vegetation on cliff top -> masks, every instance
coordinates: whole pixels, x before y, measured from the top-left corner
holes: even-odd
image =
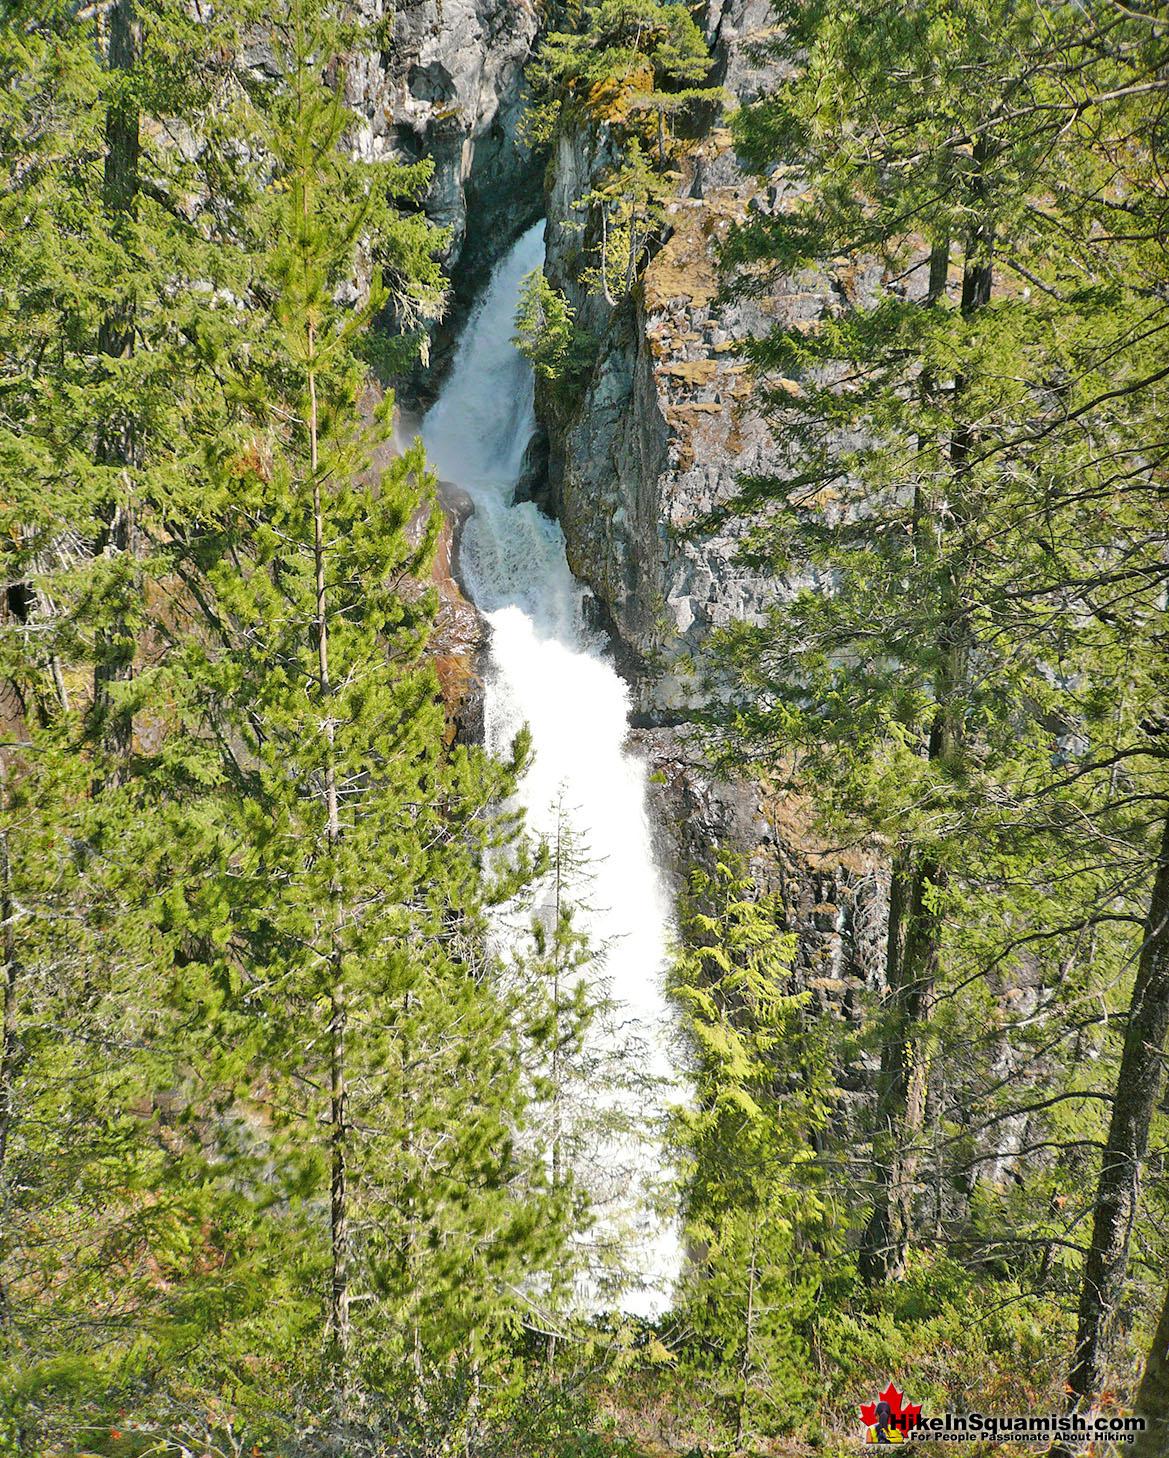
[[[655,1325],[574,1313],[567,1291],[589,1254],[590,1209],[565,1153],[590,1114],[577,1053],[595,1008],[575,980],[591,956],[565,903],[506,966],[485,934],[489,910],[575,850],[568,835],[534,857],[503,808],[525,759],[523,734],[506,764],[451,742],[427,645],[436,603],[423,585],[438,524],[425,459],[407,450],[369,485],[368,460],[389,434],[389,401],[359,425],[376,366],[400,368],[440,305],[439,238],[417,210],[429,169],[352,159],[342,58],[367,37],[358,19],[311,0],[276,18],[243,4],[207,15],[149,0],[14,4],[0,18],[0,443],[5,589],[0,635],[0,1448],[14,1453],[467,1455],[596,1458],[666,1441],[677,1451],[768,1451],[784,1433],[808,1449],[834,1444],[891,1377],[933,1409],[1136,1405],[1151,1422],[1140,1457],[1165,1451],[1167,1314],[1164,1066],[1169,1020],[1169,828],[1165,738],[1165,17],[1139,7],[778,4],[775,51],[803,61],[735,123],[743,157],[802,171],[807,201],[754,212],[725,251],[732,289],[747,294],[832,258],[880,263],[871,296],[839,294],[812,330],[778,329],[752,346],[759,391],[789,452],[783,473],[741,482],[750,561],[776,571],[812,564],[832,584],[723,639],[742,693],[721,726],[734,763],[816,795],[824,831],[889,863],[889,925],[881,976],[839,1017],[821,1016],[776,896],[726,859],[691,881],[674,979],[697,1092],[672,1123],[690,1260],[671,1312]],[[631,296],[693,130],[718,100],[708,43],[684,5],[604,0],[544,42],[537,126],[591,128],[612,154],[585,203],[582,288],[612,305]],[[574,399],[595,347],[563,293],[537,273],[522,297],[517,340],[547,385]],[[263,34],[272,64],[250,67],[239,35]]]
[[[785,459],[776,475],[742,480],[737,509],[755,520],[744,554],[757,567],[791,572],[812,563],[832,591],[806,591],[763,626],[737,626],[722,647],[742,690],[726,726],[732,751],[813,793],[834,843],[875,846],[892,861],[884,1002],[873,1027],[880,1069],[854,1234],[858,1274],[874,1290],[955,1258],[1001,1285],[1005,1299],[1054,1302],[1070,1402],[1126,1401],[1164,1422],[1164,1396],[1137,1394],[1131,1337],[1143,1348],[1165,1270],[1162,1069],[1169,1018],[1169,927],[1166,916],[1164,432],[1161,423],[1167,330],[1163,163],[1165,18],[1140,8],[972,6],[777,6],[776,53],[803,55],[801,68],[736,120],[737,145],[760,171],[784,164],[808,184],[801,198],[751,216],[725,249],[735,292],[748,295],[831,258],[874,280],[867,294],[844,290],[811,328],[778,327],[749,348]]]

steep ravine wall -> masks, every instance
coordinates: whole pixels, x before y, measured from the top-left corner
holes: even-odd
[[[614,308],[580,286],[584,243],[580,203],[613,158],[607,136],[583,131],[561,137],[547,168],[517,143],[525,68],[541,27],[533,0],[413,0],[387,19],[387,49],[352,69],[350,98],[368,119],[361,143],[373,155],[434,158],[435,173],[425,210],[450,232],[444,262],[453,283],[452,309],[434,335],[433,364],[414,392],[424,403],[440,376],[443,359],[493,263],[542,212],[546,212],[546,274],[567,293],[601,344],[585,397],[568,418],[547,409],[531,453],[530,489],[562,520],[573,572],[590,585],[614,638],[635,697],[635,739],[651,763],[663,859],[677,869],[709,863],[727,841],[743,852],[758,883],[780,892],[798,942],[794,979],[825,1009],[859,1023],[882,985],[888,871],[878,856],[831,853],[815,835],[813,809],[800,794],[714,772],[688,720],[706,693],[710,634],[734,619],[750,619],[819,581],[810,569],[770,580],[750,574],[736,559],[742,524],[697,534],[692,525],[732,493],[740,473],[783,475],[792,465],[782,433],[762,415],[741,347],[779,321],[808,330],[852,299],[874,299],[884,283],[878,265],[859,270],[832,265],[779,281],[767,298],[727,306],[718,299],[717,246],[729,226],[751,210],[782,211],[801,191],[800,177],[776,171],[762,186],[738,164],[729,134],[717,121],[688,157],[663,241],[633,298]],[[481,704],[474,687],[483,646],[481,623],[457,587],[457,530],[469,506],[463,494],[447,490],[441,501],[447,518],[434,575],[443,605],[437,644],[442,685],[460,736],[476,738]],[[758,66],[751,47],[769,34],[770,0],[710,0],[705,26],[718,62],[714,78],[746,103],[783,70],[782,60]],[[873,1075],[866,1063],[839,1071],[843,1085],[863,1095]],[[1025,1131],[1003,1128],[991,1153],[1008,1163]],[[798,382],[772,381],[780,391],[798,395]]]
[[[665,857],[678,868],[712,863],[715,848],[729,843],[744,854],[757,884],[779,892],[797,942],[794,986],[811,991],[819,1007],[858,1024],[869,1019],[883,990],[889,869],[880,853],[830,850],[817,835],[813,804],[796,789],[716,774],[690,721],[694,708],[722,687],[711,673],[710,636],[733,620],[752,620],[807,588],[829,590],[810,566],[770,578],[754,575],[737,560],[745,525],[737,519],[712,532],[698,525],[734,493],[740,474],[789,476],[801,467],[796,445],[783,431],[783,407],[772,404],[766,419],[742,347],[778,323],[807,332],[851,303],[874,303],[888,287],[920,299],[929,279],[924,247],[895,282],[876,261],[858,266],[840,259],[776,281],[765,297],[729,304],[719,298],[718,244],[732,224],[752,212],[783,213],[805,188],[798,173],[776,170],[761,184],[740,166],[729,132],[717,121],[686,157],[677,195],[668,206],[666,234],[633,295],[615,308],[581,287],[581,201],[595,186],[610,156],[607,139],[581,131],[563,136],[550,168],[546,273],[569,297],[601,343],[584,399],[569,413],[545,408],[545,491],[566,532],[570,566],[592,588],[619,644],[637,708],[635,737],[653,766]],[[744,103],[780,74],[784,61],[760,69],[752,45],[770,35],[768,0],[716,0],[707,22],[720,80]],[[1001,1186],[1030,1134],[1023,1118],[983,1136],[983,1177]],[[1023,964],[1003,974],[997,993],[1004,1008],[1030,1006],[1037,998],[1032,971]],[[874,1055],[837,1071],[842,1086],[867,1101],[873,1088]],[[770,378],[773,399],[798,401],[799,381]],[[826,522],[845,507],[827,491],[814,508]],[[1010,1058],[1005,1040],[992,1073],[1005,1076]],[[956,1210],[967,1197],[955,1189],[949,1196]]]
[[[739,473],[786,473],[785,448],[761,413],[742,352],[743,343],[780,321],[804,328],[837,309],[846,291],[876,289],[880,275],[842,277],[830,270],[781,281],[768,298],[729,305],[718,302],[717,246],[730,225],[753,209],[779,210],[799,190],[799,180],[776,175],[763,189],[738,164],[729,133],[718,122],[685,158],[683,179],[668,209],[666,236],[633,296],[613,306],[581,284],[583,200],[612,158],[605,132],[581,127],[560,137],[549,171],[546,275],[571,298],[580,321],[600,340],[597,361],[583,398],[570,413],[544,408],[546,496],[565,529],[571,567],[593,589],[616,635],[634,691],[638,740],[653,763],[668,855],[676,866],[710,863],[715,845],[729,841],[747,856],[756,879],[780,889],[798,940],[797,980],[846,1016],[860,1017],[860,993],[877,985],[882,964],[887,876],[876,857],[828,855],[812,831],[808,807],[798,796],[772,792],[746,778],[731,782],[714,773],[686,720],[709,693],[711,633],[736,619],[751,619],[817,581],[810,571],[772,580],[751,574],[736,559],[744,524],[734,520],[716,532],[692,534],[693,524],[734,492]],[[752,44],[769,34],[767,0],[727,0],[712,7],[706,25],[717,60],[717,78],[742,101],[750,101],[783,65],[762,69],[753,61]]]
[[[686,726],[688,712],[702,697],[706,645],[713,630],[798,590],[807,578],[768,581],[751,576],[734,560],[740,525],[697,539],[684,534],[692,521],[733,491],[737,472],[782,469],[781,451],[768,425],[756,410],[738,344],[777,320],[814,320],[833,308],[843,283],[830,275],[785,282],[768,301],[718,307],[715,249],[728,224],[751,208],[783,206],[786,182],[774,178],[763,193],[737,163],[728,134],[718,126],[691,152],[678,198],[670,206],[668,235],[636,297],[615,310],[579,285],[583,243],[580,202],[613,158],[607,136],[583,131],[561,137],[547,168],[548,195],[542,193],[544,165],[517,142],[526,66],[542,24],[533,0],[409,0],[392,11],[380,0],[366,0],[370,18],[383,26],[384,48],[352,59],[347,76],[348,100],[366,120],[358,143],[369,157],[431,158],[435,173],[424,209],[449,235],[442,262],[452,280],[451,310],[434,332],[431,364],[399,392],[425,403],[478,285],[518,234],[546,209],[548,275],[567,292],[602,344],[586,397],[570,422],[546,419],[547,438],[536,455],[541,489],[565,528],[573,571],[592,587],[615,634],[635,696],[639,741],[654,765],[665,854],[676,867],[709,861],[717,844],[728,839],[747,853],[757,877],[780,887],[798,936],[800,980],[848,1014],[879,968],[884,882],[875,862],[826,857],[808,827],[807,808],[714,775]],[[757,95],[782,63],[758,68],[750,50],[770,25],[768,0],[712,0],[706,19],[719,81],[744,102]],[[450,624],[441,648],[446,685],[455,697],[473,680],[479,641],[446,571],[439,573]]]
[[[394,453],[418,433],[420,408],[432,402],[471,306],[495,263],[543,212],[543,161],[519,142],[518,129],[524,106],[524,74],[542,24],[536,0],[362,0],[363,13],[382,45],[350,57],[346,70],[346,101],[363,120],[354,144],[368,160],[431,161],[433,178],[421,204],[430,220],[447,233],[440,260],[451,285],[446,312],[431,328],[429,353],[409,377],[393,381],[399,406],[398,443],[386,443],[384,454]],[[457,570],[458,533],[472,507],[464,490],[442,482],[438,502],[444,518],[429,583],[439,594],[439,612],[431,647],[453,734],[469,742],[482,737],[482,662],[485,646],[483,621],[460,589]],[[410,525],[413,535],[425,529],[425,512]]]
[[[476,293],[495,262],[543,212],[542,160],[518,142],[517,131],[523,110],[524,71],[541,26],[536,0],[406,0],[393,6],[386,0],[361,0],[367,17],[382,35],[382,48],[351,57],[346,78],[347,100],[365,121],[356,143],[365,156],[411,162],[430,159],[434,174],[423,205],[429,218],[448,233],[441,260],[452,285],[447,315],[432,330],[431,360],[400,391],[423,402],[432,396],[440,370]]]

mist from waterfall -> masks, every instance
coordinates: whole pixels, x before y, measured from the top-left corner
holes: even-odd
[[[587,590],[569,571],[562,530],[531,503],[513,504],[514,489],[535,424],[531,368],[510,342],[521,279],[543,261],[543,223],[525,234],[498,266],[463,335],[451,373],[422,430],[430,462],[441,478],[465,488],[475,504],[460,545],[460,570],[467,592],[490,626],[490,655],[485,684],[485,734],[488,751],[505,756],[522,724],[531,730],[534,759],[518,790],[530,831],[553,838],[560,818],[568,818],[576,847],[588,854],[587,875],[568,893],[585,904],[577,920],[599,954],[585,977],[607,983],[614,1010],[593,1037],[597,1068],[619,1061],[629,1086],[625,1093],[593,1093],[617,1122],[628,1119],[635,1127],[598,1141],[578,1172],[601,1209],[597,1240],[605,1242],[624,1228],[636,1279],[619,1302],[625,1309],[649,1315],[665,1307],[681,1261],[676,1215],[649,1210],[671,1178],[655,1121],[675,1078],[673,1017],[662,993],[672,912],[663,874],[655,860],[647,804],[647,766],[627,750],[629,695],[610,658],[605,637],[588,627],[583,608]],[[515,921],[498,926],[503,936],[516,936]]]

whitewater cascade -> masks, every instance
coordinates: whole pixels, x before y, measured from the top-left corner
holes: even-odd
[[[623,1229],[636,1264],[635,1285],[620,1300],[625,1310],[652,1315],[666,1306],[681,1259],[676,1217],[648,1209],[670,1175],[654,1119],[668,1096],[677,1097],[673,1017],[662,993],[672,908],[662,872],[655,862],[647,807],[646,766],[627,750],[629,691],[612,664],[604,636],[589,629],[583,609],[587,591],[568,569],[563,532],[531,503],[513,504],[514,489],[535,423],[531,368],[511,343],[518,292],[524,276],[543,262],[543,223],[526,233],[498,266],[461,339],[450,377],[421,429],[430,461],[440,477],[464,488],[475,504],[460,544],[460,569],[466,590],[490,626],[490,657],[485,686],[485,737],[489,751],[505,755],[518,728],[528,724],[535,758],[518,791],[531,831],[553,837],[559,816],[569,819],[577,845],[588,849],[588,883],[572,890],[586,905],[578,920],[595,948],[605,948],[599,962],[615,1011],[595,1035],[597,1064],[617,1060],[632,1077],[662,1082],[655,1088],[593,1096],[627,1106],[615,1112],[641,1125],[592,1149],[585,1178],[602,1210],[600,1244]]]

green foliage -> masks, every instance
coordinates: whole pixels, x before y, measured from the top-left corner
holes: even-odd
[[[589,251],[596,261],[584,272],[588,287],[611,305],[631,292],[641,260],[665,218],[664,205],[679,177],[671,169],[677,149],[673,133],[680,122],[683,136],[704,111],[727,100],[723,88],[703,86],[714,64],[706,41],[686,6],[673,0],[602,0],[580,12],[576,30],[548,34],[529,74],[533,92],[524,123],[531,140],[545,143],[578,127],[605,133],[604,149],[613,160],[597,170],[590,192],[575,205],[586,215],[582,226],[590,235]]]
[[[544,109],[536,128],[540,135],[548,136],[564,110],[579,112],[592,122],[616,122],[628,128],[633,125],[632,113],[660,104],[666,111],[698,101],[722,98],[721,90],[694,87],[708,77],[713,62],[702,34],[686,5],[654,0],[603,0],[582,10],[577,30],[549,33],[530,76]]]
[[[893,1374],[896,1385],[928,1411],[974,1409],[990,1410],[1046,1409],[1059,1389],[1062,1355],[1070,1332],[1067,1316],[1056,1299],[1012,1281],[989,1284],[938,1252],[916,1254],[903,1280],[870,1292],[860,1286],[838,1292],[836,1301],[821,1310],[816,1326],[816,1347],[822,1367],[831,1375],[820,1408],[826,1426],[836,1431],[858,1431],[858,1406],[871,1400]]]
[[[740,869],[721,863],[714,877],[695,872],[682,924],[688,947],[679,957],[672,984],[694,1052],[695,1106],[677,1115],[676,1138],[689,1175],[686,1188],[686,1231],[691,1248],[702,1253],[686,1280],[679,1302],[693,1374],[715,1382],[738,1447],[750,1432],[790,1431],[809,1415],[814,1392],[807,1380],[813,1319],[840,1253],[841,1223],[825,1190],[824,1171],[814,1152],[837,1099],[825,1029],[808,1014],[809,993],[792,991],[793,938],[781,932],[782,909],[774,899],[757,898]]]
[[[629,141],[621,162],[603,175],[598,185],[582,203],[583,207],[597,206],[601,220],[601,235],[596,268],[585,274],[591,287],[596,287],[610,305],[631,294],[643,259],[666,217],[666,202],[672,191],[675,176],[662,177],[656,172],[637,138]]]
[[[339,304],[335,283],[350,274],[357,245],[380,237],[371,181],[356,180],[339,144],[348,119],[337,94],[321,90],[312,61],[321,39],[307,27],[285,64],[290,86],[268,134],[275,174],[262,203],[263,232],[271,241],[257,268],[267,309],[249,318],[250,333],[214,360],[235,404],[233,427],[207,444],[208,497],[197,529],[174,543],[175,570],[205,586],[217,640],[177,639],[194,732],[210,733],[227,750],[216,804],[217,860],[187,882],[185,899],[203,933],[183,986],[188,1015],[207,1019],[200,1086],[264,1124],[261,1148],[287,1201],[329,1211],[329,1297],[316,1240],[304,1254],[318,1308],[299,1356],[340,1413],[364,1410],[377,1423],[386,1403],[427,1403],[451,1356],[473,1363],[518,1321],[518,1282],[551,1262],[564,1237],[568,1196],[548,1188],[539,1150],[523,1151],[513,1137],[527,1099],[520,1046],[533,1012],[496,989],[484,943],[485,908],[512,892],[525,869],[504,855],[488,875],[485,861],[513,832],[489,807],[506,800],[521,762],[501,766],[465,749],[446,751],[443,708],[433,667],[423,656],[435,608],[434,593],[401,586],[425,578],[439,521],[420,448],[409,450],[371,481],[367,462],[388,431],[388,406],[364,430],[358,405],[366,380],[353,346],[386,299],[377,273],[362,306]]]
[[[532,880],[497,914],[496,927],[507,928],[509,946],[499,983],[523,994],[527,1034],[522,1054],[529,1097],[523,1139],[541,1151],[553,1190],[572,1206],[573,1238],[558,1255],[554,1269],[529,1271],[523,1287],[536,1329],[547,1334],[550,1360],[560,1348],[567,1321],[566,1349],[574,1349],[583,1340],[565,1291],[587,1291],[590,1310],[614,1311],[642,1287],[646,1221],[656,1222],[674,1193],[667,1171],[645,1167],[646,1134],[663,1116],[663,1083],[653,1066],[652,1051],[629,1025],[624,1006],[612,996],[607,943],[586,932],[595,910],[590,900],[594,871],[589,849],[574,828],[563,791],[549,808],[552,816]],[[628,1340],[622,1326],[606,1359],[615,1363]]]
[[[596,341],[593,335],[576,324],[572,307],[558,290],[546,280],[542,270],[537,269],[526,277],[521,287],[515,321],[516,335],[512,337],[516,347],[529,361],[538,380],[546,382],[556,400],[567,407],[579,396],[595,361]]]
[[[530,874],[505,803],[527,752],[522,734],[507,765],[449,744],[442,699],[426,650],[437,601],[425,583],[440,521],[421,448],[370,470],[390,431],[389,399],[362,425],[374,317],[395,323],[380,357],[407,360],[439,295],[438,236],[401,206],[416,201],[428,170],[352,161],[340,63],[358,34],[324,6],[304,0],[266,29],[282,72],[275,85],[230,60],[253,15],[222,11],[212,23],[123,0],[99,11],[99,45],[69,8],[5,14],[0,39],[7,174],[0,253],[0,449],[13,482],[2,509],[10,587],[0,646],[8,693],[3,746],[4,1021],[0,1065],[4,1391],[22,1451],[161,1447],[230,1453],[290,1440],[331,1443],[341,1422],[361,1426],[350,1452],[416,1425],[421,1452],[457,1441],[513,1389],[510,1353],[539,1279],[554,1300],[566,1233],[585,1205],[569,1178],[551,1180],[543,1138],[526,1127],[536,1067],[555,1031],[588,1016],[581,997],[556,1007],[542,977],[502,979],[486,944],[486,915]]]
[[[744,479],[734,510],[752,518],[743,557],[758,570],[815,573],[817,588],[722,637],[723,656],[741,691],[722,722],[730,757],[816,798],[825,837],[889,857],[893,870],[886,1003],[868,1041],[881,1063],[877,1115],[866,1132],[875,1194],[868,1232],[888,1232],[894,1278],[909,1246],[933,1243],[998,1282],[1067,1304],[1074,1290],[1119,1045],[1114,1018],[1126,1008],[1167,801],[1162,746],[1164,643],[1157,627],[1165,586],[1159,385],[1165,336],[1163,189],[1148,173],[1161,142],[1132,145],[1150,133],[1165,28],[1130,16],[1105,21],[1078,8],[875,4],[855,9],[780,4],[784,56],[800,50],[803,63],[735,121],[737,146],[761,173],[800,176],[798,195],[745,221],[727,243],[731,293],[749,294],[793,277],[823,290],[827,303],[811,327],[777,328],[749,348],[783,458],[775,475]],[[1008,1119],[1023,1131],[1023,1152],[1004,1166],[988,1154]]]

